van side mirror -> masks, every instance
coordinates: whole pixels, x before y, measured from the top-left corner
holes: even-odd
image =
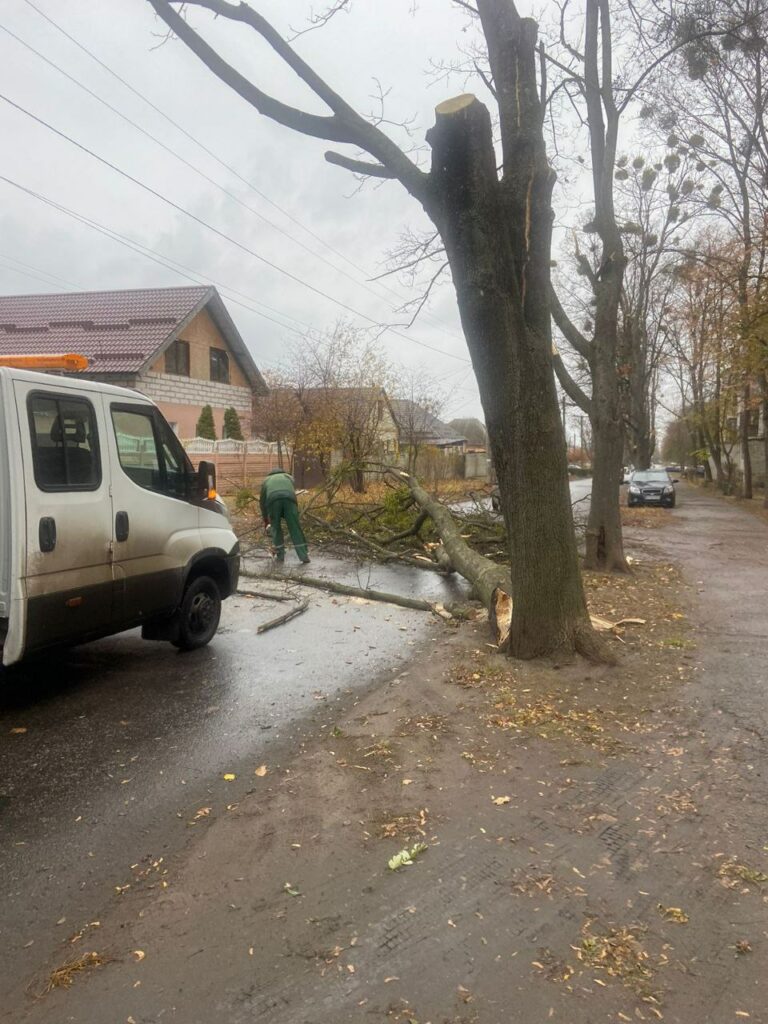
[[[202,499],[214,498],[216,495],[216,465],[212,462],[201,461],[198,466],[197,479],[197,487],[198,497]]]

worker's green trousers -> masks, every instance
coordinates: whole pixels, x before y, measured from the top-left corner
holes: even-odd
[[[279,560],[285,559],[285,546],[282,523],[283,518],[300,561],[308,560],[307,542],[299,521],[297,501],[287,498],[277,498],[267,506],[268,516],[270,524],[272,540],[276,555]]]

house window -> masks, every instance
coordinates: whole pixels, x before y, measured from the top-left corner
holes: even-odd
[[[101,484],[101,470],[95,414],[89,401],[38,393],[30,396],[28,409],[30,425],[35,480],[39,489],[46,492],[63,491],[96,490]]]
[[[189,343],[180,339],[172,343],[165,353],[165,373],[189,377],[190,375],[190,358]]]
[[[210,348],[210,380],[216,382],[225,383],[229,383],[230,378],[229,371],[229,358],[226,350],[215,348]]]

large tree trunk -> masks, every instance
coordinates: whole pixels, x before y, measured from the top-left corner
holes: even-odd
[[[753,479],[749,439],[751,415],[751,389],[748,382],[744,387],[742,393],[742,408],[739,419],[739,431],[742,461],[741,497],[750,500],[753,496]]]
[[[549,296],[552,173],[546,161],[540,125],[528,125],[528,138],[521,135],[518,165],[502,183],[498,181],[491,122],[487,109],[470,94],[442,104],[436,109],[436,124],[427,135],[432,149],[433,201],[428,210],[440,231],[451,266],[463,328],[478,381],[509,540],[514,609],[509,652],[524,659],[565,649],[595,654],[597,639],[589,624],[579,568],[571,513],[564,432],[559,415],[552,367]],[[535,24],[519,21],[518,58],[531,64],[535,89]],[[497,45],[509,45],[510,40],[496,39]],[[526,32],[528,46],[519,45]]]

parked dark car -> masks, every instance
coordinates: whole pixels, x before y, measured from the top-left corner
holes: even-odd
[[[644,471],[635,471],[630,475],[627,496],[627,503],[629,507],[648,505],[656,505],[671,508],[675,507],[676,497],[674,484],[678,481],[672,479],[666,469],[653,469]]]

